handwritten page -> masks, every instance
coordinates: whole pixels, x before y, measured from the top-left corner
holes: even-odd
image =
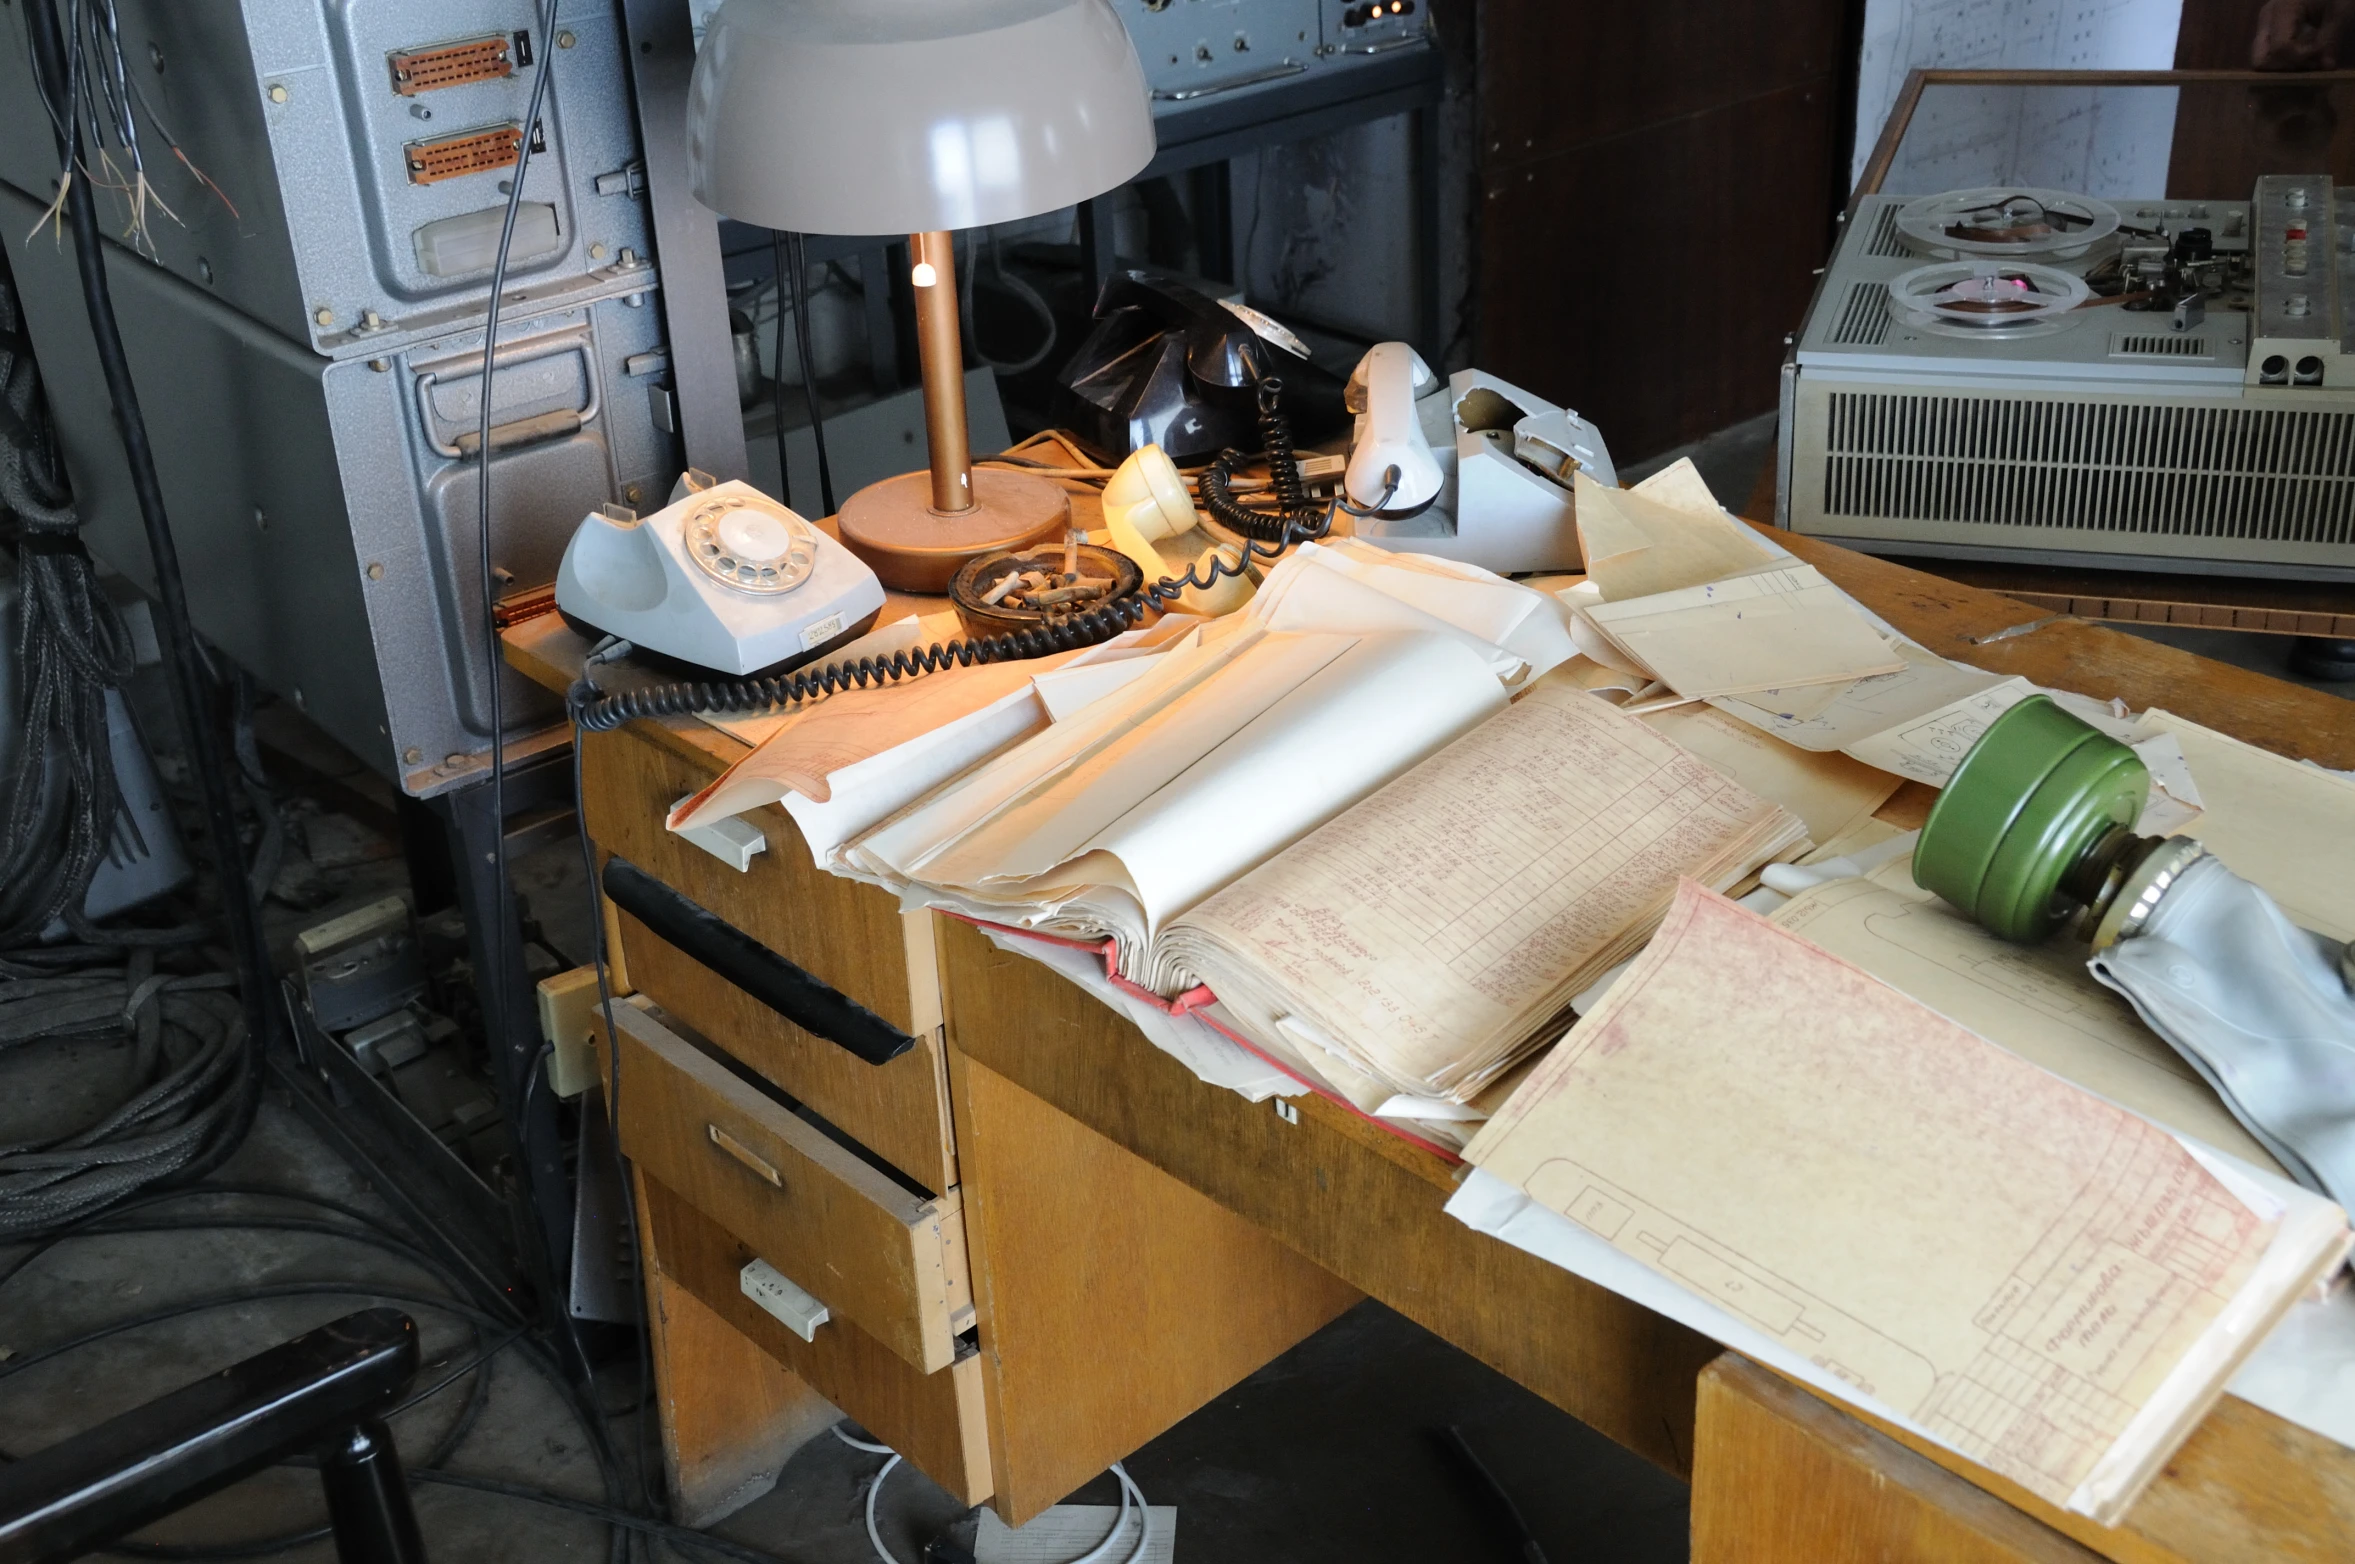
[[[1860,968],[1971,1031],[2127,1109],[2269,1171],[2282,1171],[2195,1070],[2140,1020],[2129,1003],[2096,980],[2086,968],[2086,947],[2064,933],[2041,947],[2002,941],[1912,882],[1897,861],[1881,876],[1833,881],[1801,893],[1770,915],[1770,921]]]
[[[1784,742],[1705,704],[1645,713],[1642,720],[1755,795],[1782,807],[1800,819],[1812,840],[1821,845],[1841,837],[1885,802],[1901,783],[1896,776],[1838,753],[1813,753]]]
[[[1432,635],[1269,635],[1248,653],[1145,723],[1128,728],[1047,783],[1014,800],[923,866],[924,883],[971,896],[1027,898],[1033,887],[1060,882],[1124,886],[1142,914],[1142,924],[1113,930],[1124,939],[1149,940],[1160,924],[1504,706],[1504,694],[1476,657],[1455,641]],[[1097,853],[1111,858],[1121,872],[1084,862]]]
[[[1793,565],[1626,600],[1610,600],[1582,612],[1618,647],[1681,695],[1697,698],[1844,681],[1900,671],[1905,665],[1845,595],[1812,566]]]
[[[1201,979],[1259,1036],[1294,1017],[1394,1092],[1464,1101],[1556,1027],[1571,998],[1642,944],[1684,874],[1727,886],[1804,844],[1804,827],[1644,725],[1564,680],[1546,679],[1505,711],[1170,924],[1155,971]]]
[[[1721,1305],[1960,1452],[2054,1503],[2068,1504],[2151,1404],[2166,1404],[2171,1378],[2259,1267],[2280,1216],[2258,1213],[2173,1136],[1995,1046],[1807,942],[1688,882],[1643,955],[1471,1143],[1468,1160],[1659,1272]]]

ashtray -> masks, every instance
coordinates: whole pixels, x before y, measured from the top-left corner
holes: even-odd
[[[1097,545],[1053,543],[995,552],[974,558],[960,568],[950,582],[949,595],[967,632],[977,637],[999,634],[1098,608],[1142,589],[1140,568],[1123,553]]]

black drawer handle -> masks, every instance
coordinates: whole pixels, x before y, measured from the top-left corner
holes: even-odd
[[[603,889],[616,905],[661,938],[796,1025],[839,1046],[869,1064],[882,1065],[913,1048],[915,1038],[619,856],[610,858],[602,874]]]

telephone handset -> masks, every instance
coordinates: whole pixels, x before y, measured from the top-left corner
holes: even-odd
[[[614,505],[587,516],[568,545],[557,578],[556,605],[569,619],[630,641],[633,646],[718,672],[743,675],[805,661],[868,630],[884,603],[884,590],[872,571],[840,543],[791,510],[741,480],[719,483],[690,470],[663,509],[646,518]]]
[[[1237,541],[1206,550],[1180,574],[1149,573],[1153,555],[1144,538],[1135,547],[1142,583],[1116,595],[1060,607],[1040,620],[993,634],[978,634],[851,659],[721,681],[670,684],[611,693],[597,689],[589,667],[567,696],[572,716],[587,731],[607,732],[637,718],[775,710],[844,690],[892,683],[955,667],[1035,658],[1101,643],[1174,606],[1216,612],[1238,605],[1238,585],[1255,560],[1273,560],[1300,543],[1327,535],[1338,509],[1367,514],[1340,496],[1321,508],[1308,497],[1281,404],[1283,381],[1268,375],[1251,388],[1275,508],[1246,509],[1224,483],[1241,453],[1227,450],[1201,481],[1203,504],[1241,536]],[[1125,466],[1107,487],[1107,498],[1133,528],[1148,508],[1170,525],[1192,510],[1174,468],[1157,474],[1141,462]],[[579,579],[571,549],[559,579],[558,606],[566,609],[566,581]],[[597,537],[593,517],[574,541]],[[590,622],[619,634],[629,633],[584,613]],[[1390,479],[1376,498],[1376,507],[1390,499]]]
[[[1209,460],[1226,448],[1252,445],[1257,416],[1256,386],[1279,373],[1286,388],[1287,412],[1304,437],[1315,441],[1345,426],[1338,379],[1308,362],[1308,348],[1290,330],[1254,309],[1221,301],[1160,273],[1130,270],[1108,277],[1096,306],[1094,327],[1061,373],[1054,406],[1055,419],[1098,449],[1120,457],[1157,444],[1177,463],[1191,465]]]

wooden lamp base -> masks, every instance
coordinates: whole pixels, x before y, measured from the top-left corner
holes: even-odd
[[[922,469],[873,484],[848,497],[837,518],[842,543],[872,568],[887,587],[910,593],[945,595],[950,579],[966,561],[983,554],[1061,536],[1070,524],[1070,505],[1063,490],[1050,480],[1002,469],[978,468],[971,471],[974,507],[961,513],[944,513],[931,508],[931,475]]]

